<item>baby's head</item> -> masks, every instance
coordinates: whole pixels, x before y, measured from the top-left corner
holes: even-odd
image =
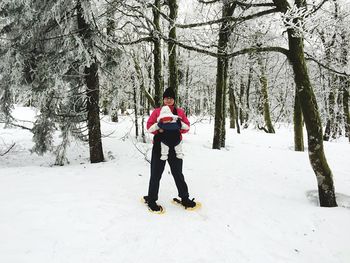
[[[163,106],[161,109],[159,117],[157,119],[158,122],[166,123],[175,122],[178,118],[178,116],[173,114],[169,106]]]

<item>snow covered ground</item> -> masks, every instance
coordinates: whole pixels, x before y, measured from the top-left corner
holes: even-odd
[[[149,175],[149,164],[141,153],[151,148],[151,144],[136,143],[132,136],[127,136],[132,123],[127,116],[118,123],[102,122],[104,134],[111,134],[103,140],[106,163],[89,164],[87,146],[76,142],[71,143],[68,156],[71,164],[62,167],[52,166],[55,157],[50,154],[41,157],[29,152],[32,145],[30,132],[20,129],[4,129],[0,125],[0,154],[7,144],[16,143],[12,150],[0,159],[0,263],[64,263],[169,262],[186,262],[285,263],[350,263],[350,168],[349,164],[350,148],[345,139],[325,144],[327,158],[334,175],[339,208],[320,208],[317,204],[316,180],[309,163],[307,153],[293,152],[292,127],[279,127],[275,136],[254,130],[244,130],[240,136],[233,130],[228,130],[226,148],[220,151],[211,149],[213,126],[208,121],[198,122],[184,138],[184,173],[192,196],[203,203],[201,210],[189,212],[170,203],[171,198],[176,196],[176,189],[167,165],[161,184],[159,203],[166,207],[165,215],[150,214],[140,199],[147,191]],[[19,118],[31,120],[35,114],[28,109],[18,107],[15,112]]]

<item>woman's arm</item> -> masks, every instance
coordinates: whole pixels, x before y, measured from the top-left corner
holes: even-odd
[[[181,128],[180,132],[183,133],[185,133],[189,131],[190,127],[190,123],[183,109],[179,108],[176,110],[178,111],[178,115],[181,119],[181,123],[182,121],[185,125],[184,126],[182,125],[185,129]]]
[[[152,133],[157,135],[159,128],[157,124],[157,119],[159,115],[160,110],[161,109],[157,108],[151,114],[147,121],[146,128],[147,126],[147,131]]]

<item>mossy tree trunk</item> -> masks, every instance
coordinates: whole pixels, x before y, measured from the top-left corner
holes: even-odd
[[[225,129],[224,122],[225,97],[225,93],[227,78],[227,72],[225,72],[227,68],[227,58],[222,57],[218,57],[217,60],[216,90],[215,107],[215,114],[214,133],[212,149],[219,149],[225,145],[224,140],[225,133],[223,130]],[[226,51],[230,34],[231,34],[230,23],[227,21],[223,21],[221,25],[219,32],[218,47],[218,53],[222,54],[226,54]],[[227,17],[232,16],[236,5],[228,2],[224,2],[222,9],[222,17]]]
[[[93,53],[93,40],[92,29],[86,21],[84,17],[84,11],[82,8],[81,1],[78,0],[76,5],[77,15],[77,22],[80,35],[83,40],[85,47],[88,51],[93,60],[93,61],[89,66],[85,66],[84,72],[85,74],[85,80],[87,88],[86,95],[87,93],[87,111],[88,115],[87,117],[88,135],[90,154],[90,159],[91,163],[96,163],[104,161],[103,149],[102,148],[100,118],[99,95],[100,92],[99,79],[97,58]]]
[[[223,58],[218,58],[217,61],[217,65],[216,86],[215,108],[214,134],[213,141],[213,149],[220,149],[221,147],[222,134],[223,120],[223,93],[224,83],[223,85],[224,79],[224,68],[225,62],[224,64]]]
[[[300,105],[300,101],[298,95],[297,90],[297,88],[295,93],[294,109],[294,113],[293,117],[294,123],[294,147],[295,151],[304,151],[304,147],[303,128],[303,121],[302,110]]]
[[[297,31],[293,28],[287,28],[289,47],[289,57],[293,68],[294,76],[294,80],[296,84],[297,91],[305,122],[308,138],[308,147],[310,163],[315,173],[317,181],[320,206],[325,207],[333,207],[337,206],[332,172],[329,167],[325,156],[322,135],[322,126],[315,95],[312,88],[308,72],[304,55],[304,46],[303,39]],[[286,13],[290,6],[287,0],[272,0],[281,13]],[[306,3],[302,0],[296,0],[295,2],[298,7],[303,7]],[[296,24],[300,22],[297,18],[291,22]]]
[[[294,147],[295,151],[304,151],[304,147],[303,128],[303,121],[302,110],[300,104],[299,98],[296,90],[294,105],[294,113],[293,117],[294,123]]]

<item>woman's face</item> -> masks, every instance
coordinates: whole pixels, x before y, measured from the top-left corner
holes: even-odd
[[[163,104],[166,106],[173,106],[174,104],[174,98],[169,97],[165,97],[163,100]]]

